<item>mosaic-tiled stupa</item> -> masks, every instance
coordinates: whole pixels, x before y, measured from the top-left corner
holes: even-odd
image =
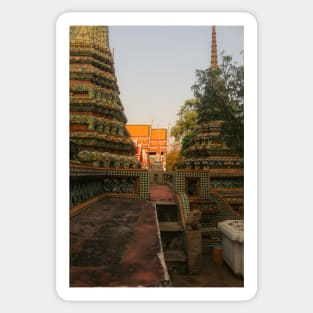
[[[184,159],[178,168],[193,171],[208,170],[210,177],[210,192],[215,193],[222,197],[232,208],[239,212],[243,212],[244,180],[244,161],[242,157],[227,146],[223,141],[221,134],[222,127],[224,122],[222,113],[214,103],[207,103],[206,106],[211,106],[209,111],[215,114],[206,121],[200,121],[194,131],[194,135],[184,153]],[[212,28],[212,39],[211,62],[210,71],[216,71],[218,68],[218,64],[216,38],[216,29],[214,25]],[[215,72],[216,75],[212,75],[216,80],[212,83],[222,83],[222,81],[218,82],[219,78],[218,72]]]
[[[215,112],[217,119],[212,119],[206,122],[199,123],[197,127],[194,131],[194,135],[187,148],[184,152],[185,159],[180,168],[193,169],[198,169],[243,168],[243,160],[239,155],[235,153],[224,144],[220,136],[221,131],[224,121],[220,117],[217,111]],[[210,70],[213,71],[217,70],[218,66],[216,35],[216,27],[213,25],[212,30],[211,63]],[[214,103],[207,105],[214,105]]]
[[[216,121],[211,121],[198,127],[194,132],[194,136],[190,143],[189,147],[185,151],[185,159],[183,165],[184,168],[189,169],[199,169],[242,168],[243,166],[243,159],[237,154],[230,149],[221,141],[220,136],[221,129],[223,122],[222,120],[214,120]]]
[[[109,34],[107,26],[70,26],[70,158],[72,163],[86,166],[110,168],[137,168],[141,165],[135,157],[135,147],[126,128],[127,119],[119,95],[119,90],[116,79],[113,58],[109,46]]]

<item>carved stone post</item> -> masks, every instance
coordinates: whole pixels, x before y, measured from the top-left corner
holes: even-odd
[[[196,209],[191,211],[186,220],[186,242],[187,248],[188,266],[188,270],[190,274],[196,274],[201,272],[201,222],[200,224],[201,216],[201,211]]]
[[[187,243],[188,266],[188,270],[190,274],[197,274],[201,272],[201,230],[188,230],[186,231]]]

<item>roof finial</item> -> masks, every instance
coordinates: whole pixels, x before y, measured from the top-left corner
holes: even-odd
[[[212,26],[212,35],[211,52],[211,70],[216,70],[217,68],[217,62],[218,64],[217,56],[217,52],[216,35],[216,26]]]

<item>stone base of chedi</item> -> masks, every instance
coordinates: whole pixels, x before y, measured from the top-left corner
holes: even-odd
[[[212,121],[206,124],[199,126],[194,132],[194,136],[185,152],[185,159],[178,167],[182,169],[201,169],[224,168],[243,168],[243,159],[237,154],[236,154],[224,144],[221,141],[219,137],[223,121],[219,120],[215,121]]]
[[[223,197],[224,201],[243,216],[243,198],[244,176],[244,159],[235,153],[224,144],[220,137],[221,129],[223,122],[222,120],[215,120],[198,126],[198,127],[194,132],[194,136],[185,152],[185,157],[179,166],[181,170],[189,172],[207,172],[209,176],[209,190],[214,192]]]
[[[83,150],[77,154],[76,160],[71,160],[71,165],[77,164],[95,167],[108,168],[139,168],[141,167],[140,163],[135,157],[131,156],[125,156],[111,153],[107,152],[89,151]]]

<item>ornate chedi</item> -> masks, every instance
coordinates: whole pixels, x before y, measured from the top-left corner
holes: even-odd
[[[135,157],[135,147],[125,126],[127,122],[123,106],[119,97],[119,91],[115,74],[114,64],[110,49],[109,50],[108,30],[108,26],[70,26],[70,158],[72,163],[76,164],[95,167],[136,168],[140,167],[140,163]]]
[[[210,191],[216,192],[223,197],[235,209],[242,212],[243,208],[243,167],[244,165],[243,158],[225,145],[220,135],[222,127],[224,122],[217,106],[213,103],[208,103],[212,108],[211,112],[215,115],[207,121],[199,123],[187,148],[184,152],[185,159],[180,166],[181,169],[194,170],[208,170],[210,177]],[[212,31],[212,40],[211,63],[210,70],[215,72],[218,68],[216,37],[216,30],[214,25]],[[217,73],[214,78],[218,81],[219,77]]]
[[[224,144],[220,138],[220,134],[223,120],[214,120],[200,125],[195,129],[193,138],[190,143],[189,147],[185,151],[185,158],[183,167],[189,169],[218,169],[243,168],[243,159],[239,155],[235,153]]]

